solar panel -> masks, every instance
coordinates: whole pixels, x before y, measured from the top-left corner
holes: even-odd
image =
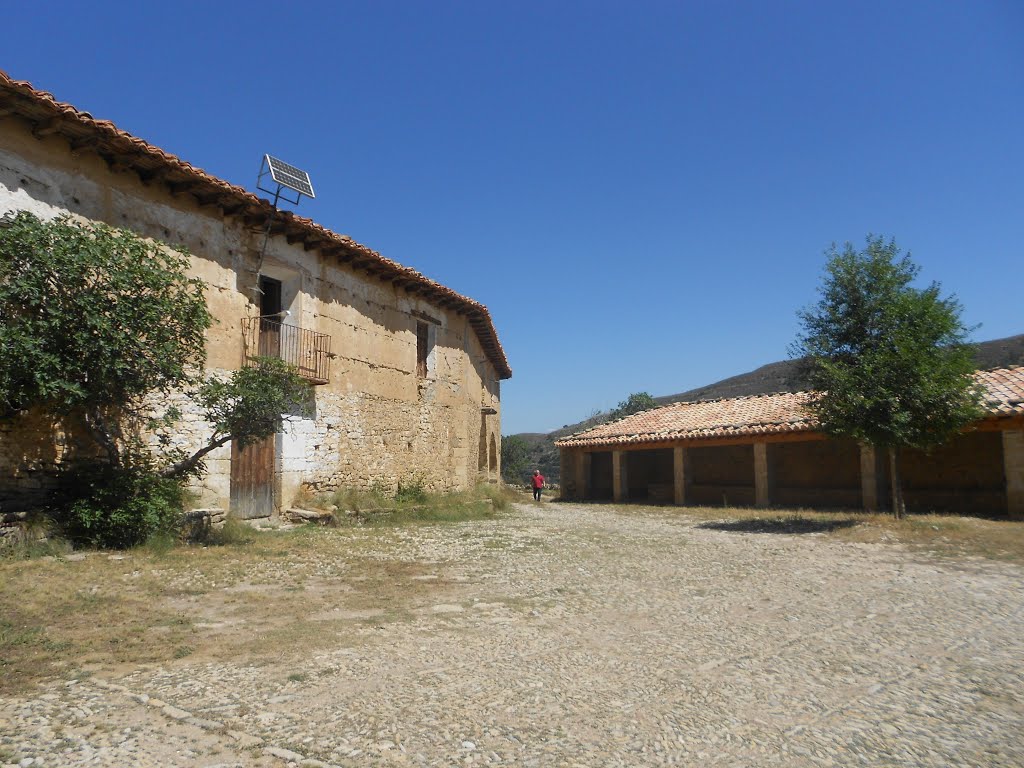
[[[308,173],[267,154],[265,158],[272,179],[278,184],[310,198],[315,198],[315,196]]]

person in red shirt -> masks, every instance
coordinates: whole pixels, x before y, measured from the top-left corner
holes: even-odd
[[[531,480],[532,484],[534,500],[539,502],[541,498],[541,492],[544,486],[545,480],[544,476],[541,474],[539,469],[535,469]]]

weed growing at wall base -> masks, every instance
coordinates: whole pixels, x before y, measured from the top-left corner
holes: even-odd
[[[489,518],[508,507],[516,495],[502,486],[482,484],[471,490],[448,493],[433,494],[426,491],[421,484],[412,483],[402,484],[392,498],[377,492],[361,492],[350,489],[340,491],[322,502],[325,506],[336,505],[335,525],[391,525],[449,523]]]

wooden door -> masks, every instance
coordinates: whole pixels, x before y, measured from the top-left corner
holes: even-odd
[[[250,445],[240,450],[236,441],[232,441],[230,485],[230,503],[232,514],[243,519],[270,517],[274,511],[274,494],[275,434]]]

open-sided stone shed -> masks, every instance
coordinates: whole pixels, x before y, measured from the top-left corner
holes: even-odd
[[[415,477],[437,491],[500,478],[500,381],[512,375],[487,308],[349,238],[287,211],[275,215],[271,203],[216,177],[114,126],[0,72],[0,215],[28,210],[45,219],[62,214],[130,229],[146,237],[187,246],[192,255],[190,273],[204,282],[206,301],[216,321],[207,338],[207,375],[223,375],[265,354],[287,359],[314,385],[311,411],[293,416],[282,433],[242,452],[226,446],[208,456],[208,474],[196,487],[202,506],[224,508],[231,504],[241,515],[258,517],[288,506],[304,488],[317,492],[346,487],[390,486]],[[74,443],[74,433],[44,412],[0,417],[0,513],[44,502],[57,468]],[[210,431],[193,406],[183,399],[184,417],[176,437],[178,447],[191,450],[203,444]],[[269,221],[270,237],[263,255],[264,232]]]
[[[645,501],[681,505],[793,506],[882,508],[888,504],[888,460],[869,447],[823,435],[805,408],[810,393],[796,392],[673,404],[607,423],[557,441],[560,450],[563,496],[583,500]],[[907,509],[999,514],[1024,518],[1024,367],[1015,366],[976,373],[983,390],[987,416],[947,444],[927,453],[911,450],[900,453]]]

